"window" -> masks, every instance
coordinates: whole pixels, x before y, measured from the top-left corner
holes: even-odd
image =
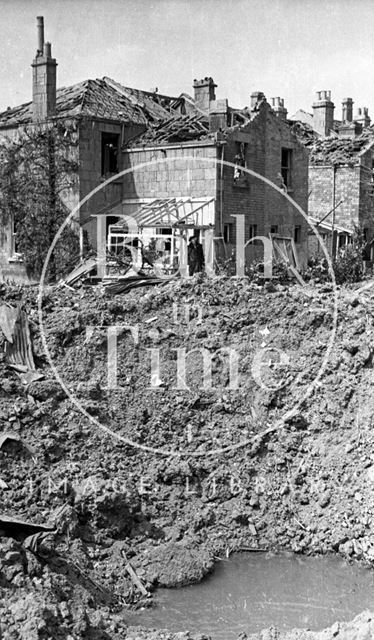
[[[278,225],[272,225],[270,229],[270,233],[273,234],[277,234],[278,232]]]
[[[258,235],[258,231],[257,226],[256,224],[250,224],[249,227],[249,240],[252,240],[253,240],[249,245],[261,245],[261,240],[259,239],[254,240],[253,239],[254,237],[255,239]]]
[[[246,174],[241,168],[246,166],[247,143],[236,141],[235,144],[235,150],[234,165],[235,163],[234,172],[234,181],[238,181],[242,178],[245,178]]]
[[[292,149],[282,148],[281,153],[281,170],[282,186],[284,186],[287,191],[291,189],[292,185],[291,181],[292,159]]]
[[[301,241],[301,227],[302,226],[298,225],[294,227],[294,242],[296,243],[300,243]]]
[[[17,235],[15,221],[12,215],[10,222],[9,231],[8,230],[9,236],[9,262],[22,262],[23,260],[22,254],[20,253],[18,237]]]
[[[117,173],[119,170],[118,161],[119,135],[112,133],[102,132],[101,167],[101,172],[102,176]]]
[[[255,224],[251,224],[249,227],[249,239],[255,238],[257,235],[257,225]]]
[[[347,235],[342,233],[340,234],[338,234],[338,248],[343,248],[347,243]]]
[[[223,239],[225,243],[233,243],[233,224],[229,224],[224,224],[223,233]]]

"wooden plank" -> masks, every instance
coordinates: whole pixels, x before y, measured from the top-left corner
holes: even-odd
[[[130,563],[125,564],[125,570],[127,571],[131,578],[133,582],[137,587],[142,594],[144,596],[148,596],[148,592],[137,575]]]

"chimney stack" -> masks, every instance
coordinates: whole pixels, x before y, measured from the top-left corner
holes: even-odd
[[[371,120],[368,113],[368,108],[366,107],[362,107],[364,108],[358,108],[357,114],[356,115],[354,119],[357,123],[361,124],[363,128],[366,128],[370,126]]]
[[[344,123],[348,123],[352,122],[353,118],[353,102],[352,98],[345,98],[342,103],[342,122]]]
[[[287,110],[284,106],[284,99],[283,99],[279,97],[273,97],[272,99],[271,97],[271,102],[272,108],[276,115],[283,120],[286,120],[287,116]]]
[[[194,98],[196,107],[206,113],[209,113],[210,103],[216,99],[215,92],[216,85],[211,77],[205,77],[204,79],[198,80],[195,79],[193,84],[194,92]]]
[[[260,103],[265,100],[265,96],[263,92],[259,91],[258,91],[251,93],[250,100],[251,110],[256,109],[259,104]]]
[[[330,133],[334,126],[334,105],[331,99],[331,91],[318,91],[316,94],[316,100],[313,104],[313,128],[316,132],[325,137],[330,135]]]
[[[209,123],[209,129],[212,133],[226,128],[228,123],[228,99],[220,99],[210,102]]]
[[[55,114],[56,104],[56,69],[57,65],[56,61],[52,56],[50,42],[44,42],[44,21],[43,17],[39,16],[37,22],[38,46],[35,59],[32,64],[33,72],[33,122],[44,121]]]

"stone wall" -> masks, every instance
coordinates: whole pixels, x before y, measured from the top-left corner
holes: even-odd
[[[123,178],[123,195],[125,199],[138,198],[197,197],[216,197],[217,183],[217,166],[215,160],[217,156],[217,148],[213,142],[201,144],[197,142],[194,146],[149,148],[129,150],[124,153],[123,158],[124,168],[131,169]]]

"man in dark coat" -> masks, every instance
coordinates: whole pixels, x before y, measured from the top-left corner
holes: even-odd
[[[188,250],[188,257],[189,275],[191,276],[203,270],[204,262],[204,257],[202,245],[198,241],[197,236],[193,236],[189,241]]]

